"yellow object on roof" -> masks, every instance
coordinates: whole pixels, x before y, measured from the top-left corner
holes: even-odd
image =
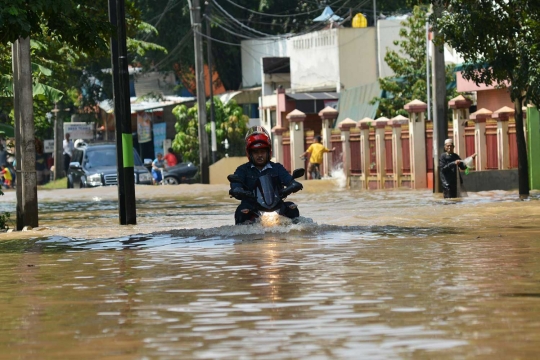
[[[359,13],[355,15],[352,21],[352,27],[355,28],[363,28],[367,27],[367,20],[365,16],[361,13]]]

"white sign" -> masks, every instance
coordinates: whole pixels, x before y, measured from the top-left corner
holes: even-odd
[[[44,153],[53,153],[54,151],[54,140],[45,140],[43,141],[44,149]]]
[[[64,134],[69,133],[70,135],[70,139],[74,140],[79,139],[94,139],[94,129],[95,125],[94,123],[74,122],[63,123],[64,129]]]

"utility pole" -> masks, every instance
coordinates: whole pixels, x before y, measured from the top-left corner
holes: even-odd
[[[22,230],[25,226],[38,227],[38,219],[37,176],[36,174],[35,157],[36,153],[35,146],[34,119],[33,117],[32,78],[30,52],[30,37],[25,38],[20,38],[13,43],[12,52],[14,87],[14,97],[16,152],[16,179],[17,215],[16,224],[17,230]]]
[[[207,43],[207,60],[209,71],[209,89],[210,93],[211,125],[211,141],[212,159],[212,163],[216,162],[217,145],[216,134],[215,109],[214,101],[213,96],[213,59],[212,55],[211,32],[211,20],[210,22],[211,8],[212,0],[205,3],[207,5],[206,10],[206,21]]]
[[[117,165],[119,204],[120,225],[129,225],[136,224],[136,208],[135,195],[133,141],[131,129],[131,113],[129,97],[129,79],[127,55],[125,19],[125,0],[109,0],[109,20],[116,29],[116,33],[111,39],[111,60],[113,72],[113,83],[116,129]]]
[[[63,124],[62,120],[58,118],[58,112],[60,111],[58,108],[57,103],[55,103],[55,108],[50,112],[53,112],[55,117],[54,124],[54,170],[53,175],[55,181],[63,177],[64,177],[63,172]]]
[[[444,44],[436,45],[434,42],[432,68],[433,107],[433,149],[434,193],[441,193],[442,189],[439,172],[438,163],[440,157],[444,151],[444,142],[448,135],[447,109],[446,96],[446,81],[444,51]],[[442,7],[439,1],[434,1],[433,10],[436,17],[440,17],[442,13]],[[436,39],[437,32],[434,32],[433,39]]]
[[[375,32],[375,47],[376,53],[375,51],[376,57],[376,77],[378,81],[380,75],[379,62],[380,58],[379,54],[378,37],[377,19],[376,4],[376,0],[373,0],[373,17]]]
[[[194,37],[196,82],[197,94],[198,116],[199,151],[200,161],[200,166],[201,182],[204,184],[209,184],[209,162],[208,139],[205,129],[206,121],[206,105],[205,90],[204,75],[203,52],[202,44],[200,6],[199,0],[193,0],[193,5],[191,8],[192,16],[191,18]]]

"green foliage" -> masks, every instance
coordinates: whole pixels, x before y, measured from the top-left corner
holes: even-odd
[[[10,219],[10,213],[8,212],[3,213],[5,214],[0,214],[0,230],[5,230],[9,229],[8,223]],[[3,195],[3,192],[2,194],[0,190],[1,195]]]
[[[513,101],[524,97],[539,106],[540,102],[540,66],[538,53],[540,41],[540,3],[536,1],[518,0],[510,2],[483,0],[452,0],[445,2],[445,6],[441,16],[431,18],[440,34],[438,41],[444,41],[449,44],[463,56],[465,63],[463,70],[464,77],[479,84],[493,85],[494,83],[504,87],[509,82],[510,95]]]
[[[243,156],[245,153],[244,136],[247,131],[247,124],[249,120],[247,116],[243,114],[242,108],[233,99],[224,105],[219,98],[214,97],[215,110],[216,132],[216,138],[218,149],[216,158],[218,160],[224,157],[226,152],[229,156]],[[188,109],[185,105],[179,105],[172,110],[177,120],[175,127],[177,133],[173,141],[172,146],[175,151],[180,153],[185,161],[190,161],[198,165],[200,161],[199,155],[198,124],[197,118],[198,112],[196,105]],[[208,137],[208,144],[211,144],[210,104],[206,103],[208,117],[205,129]],[[230,146],[227,152],[222,143],[226,138]]]
[[[408,117],[408,113],[404,109],[404,105],[415,99],[427,102],[426,63],[426,37],[425,32],[426,14],[426,10],[415,5],[412,15],[400,24],[405,27],[401,29],[399,34],[402,40],[394,41],[394,44],[400,47],[399,51],[388,51],[385,57],[385,61],[393,71],[395,75],[391,77],[380,78],[379,82],[382,90],[386,92],[386,97],[376,97],[370,103],[380,102],[378,112],[378,116],[383,116],[391,118],[400,114]],[[446,71],[447,83],[454,81],[453,66],[447,66]],[[447,98],[449,100],[455,96],[455,91],[447,91]]]

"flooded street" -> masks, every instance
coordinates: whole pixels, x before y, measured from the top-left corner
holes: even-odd
[[[304,181],[304,190],[288,198],[298,204],[302,218],[300,224],[234,226],[233,213],[238,202],[227,195],[228,185],[137,186],[137,226],[118,226],[117,188],[39,191],[40,227],[29,232],[0,233],[0,352],[3,358],[42,359],[64,358],[99,359],[479,359],[536,358],[540,342],[540,194],[519,202],[517,192],[472,193],[460,201],[447,201],[427,190],[365,191],[344,189],[338,180]],[[15,193],[9,192],[0,198],[0,212],[15,210]]]

